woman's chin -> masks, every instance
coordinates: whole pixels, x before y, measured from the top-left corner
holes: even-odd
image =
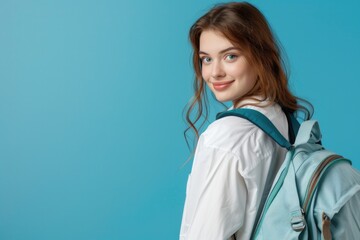
[[[216,100],[223,103],[227,102],[232,101],[232,99],[228,97],[215,95]]]

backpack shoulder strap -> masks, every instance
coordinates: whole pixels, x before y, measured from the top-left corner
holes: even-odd
[[[287,118],[289,130],[289,139],[291,144],[294,144],[296,137],[300,127],[300,123],[297,120],[293,113],[290,113],[288,110],[284,109],[283,110]]]
[[[292,145],[291,144],[278,130],[268,118],[264,115],[258,111],[252,109],[238,108],[218,113],[215,118],[218,119],[228,116],[235,116],[240,117],[246,119],[254,124],[264,131],[265,133],[281,146],[287,149],[290,149]]]

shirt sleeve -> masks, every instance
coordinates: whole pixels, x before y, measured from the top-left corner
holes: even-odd
[[[244,221],[245,209],[247,198],[247,189],[243,178],[238,171],[238,166],[239,162],[237,156],[230,152],[214,147],[203,145],[199,142],[195,155],[191,173],[188,178],[186,196],[180,234],[180,240],[228,240],[236,231],[240,229]]]

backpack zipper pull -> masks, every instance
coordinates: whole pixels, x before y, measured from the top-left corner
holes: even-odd
[[[323,239],[326,240],[330,240],[332,239],[331,230],[330,232],[330,227],[331,221],[329,217],[323,212],[322,215],[322,231]]]

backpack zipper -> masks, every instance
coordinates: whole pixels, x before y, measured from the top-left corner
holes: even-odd
[[[303,203],[303,209],[305,213],[306,216],[307,214],[308,208],[311,200],[314,194],[316,188],[321,176],[324,171],[324,169],[326,169],[335,163],[339,161],[346,160],[342,156],[338,155],[332,155],[328,157],[317,167],[317,168],[312,177],[307,188],[305,196]]]

